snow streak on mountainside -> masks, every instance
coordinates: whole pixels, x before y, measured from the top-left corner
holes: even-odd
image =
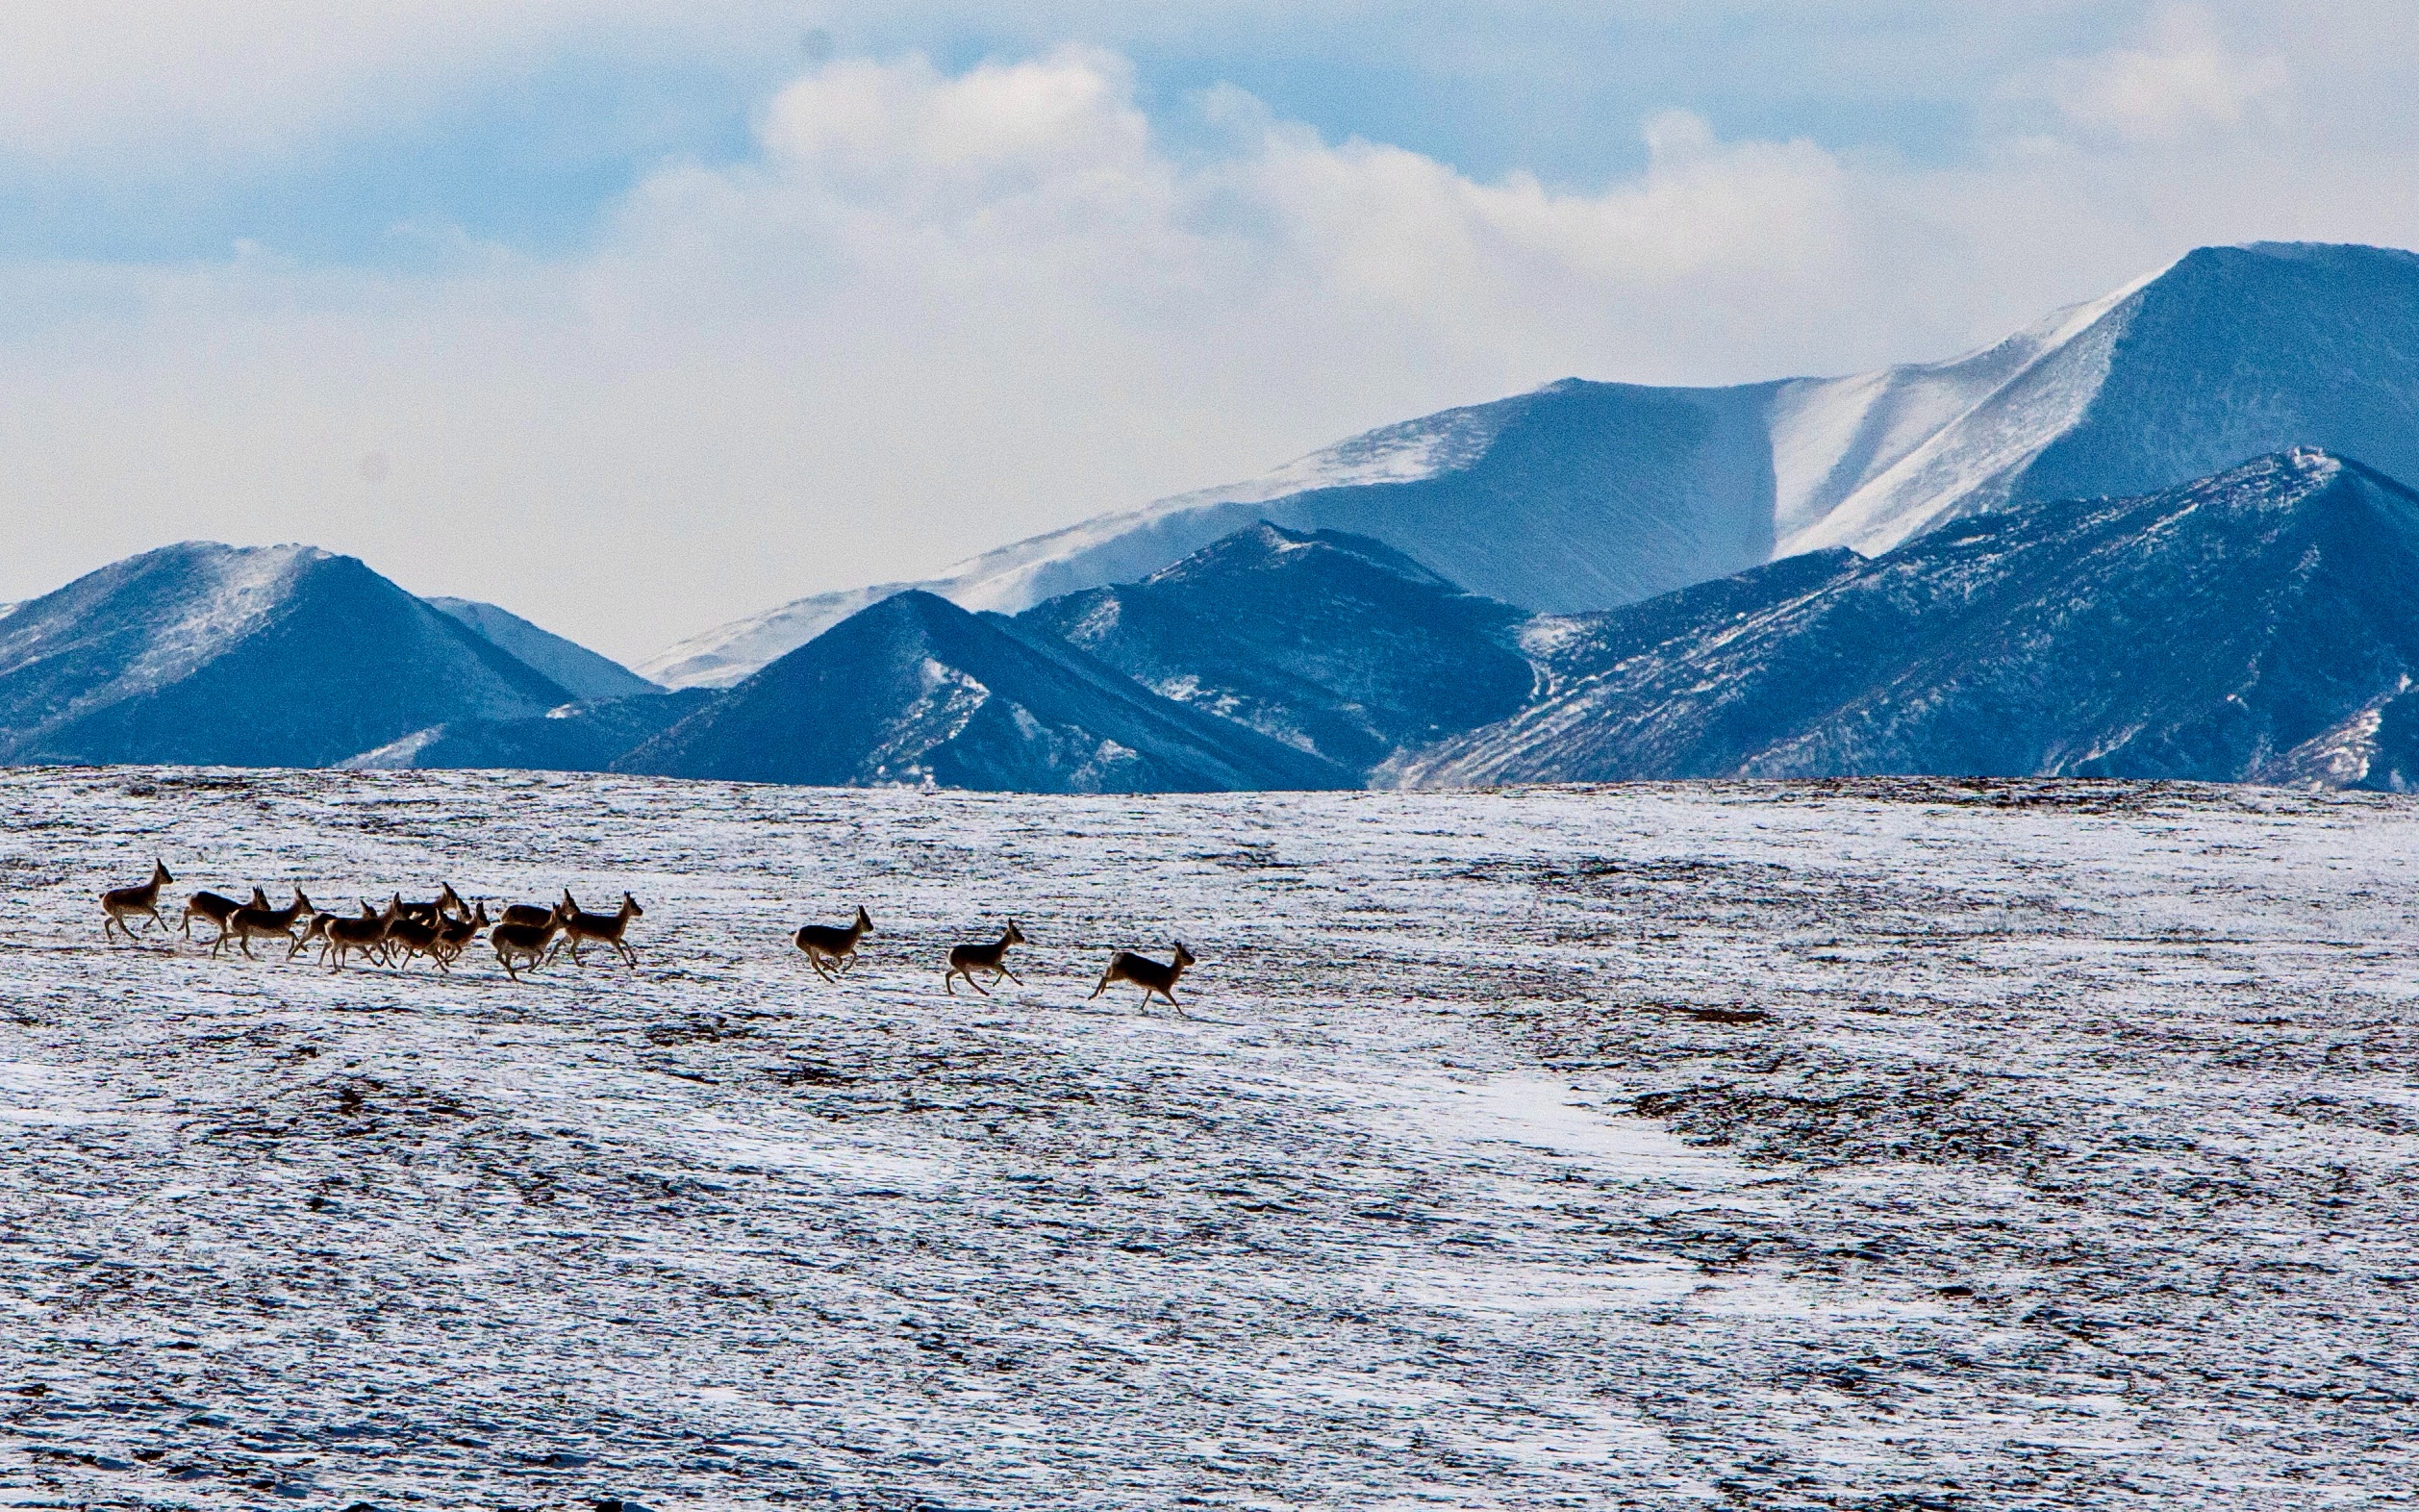
[[[1375,538],[1473,592],[1531,608],[1580,609],[1631,600],[1764,560],[1772,548],[1769,449],[1761,416],[1769,390],[1665,390],[1568,380],[1525,395],[1427,417],[1351,440],[1251,483],[1189,494],[989,552],[920,586],[970,608],[1015,612],[1070,592],[1140,579],[1262,518],[1296,531],[1338,530]],[[845,617],[860,594],[821,594],[693,639],[643,665],[642,671],[665,684],[735,680],[754,654]]]
[[[728,689],[854,615],[895,594],[935,584],[891,583],[813,595],[678,643],[640,665],[639,673],[666,688]]]
[[[1970,406],[1908,448],[1919,427],[1883,427],[1900,444],[1861,455],[1862,424],[1837,468],[1801,501],[1781,500],[1782,554],[1842,544],[1871,556],[1956,516],[2048,500],[2153,491],[2205,476],[2259,454],[2306,445],[2352,457],[2392,476],[2419,481],[2419,256],[2378,248],[2267,244],[2199,250],[2132,289],[2060,315],[1993,350],[1944,367],[1893,370],[1894,395],[1946,384],[1948,409],[1979,390]],[[1820,454],[1840,433],[1835,386],[1796,386],[1782,396],[1785,423],[1776,427],[1776,447]]]
[[[242,549],[195,542],[145,553],[88,575],[0,620],[0,760],[14,762],[144,762],[275,766],[321,766],[449,718],[530,717],[571,699],[567,690],[353,559],[295,545]]]
[[[1843,550],[1806,555],[1564,627],[1550,661],[1555,691],[1511,718],[1408,758],[1397,772],[1405,783],[1445,786],[1513,781],[1924,772],[2172,777],[2397,789],[2419,786],[2419,495],[2374,472],[2315,451],[2261,460],[2200,484],[2137,498],[2056,504],[1954,521],[1870,563]]]
[[[2419,477],[2419,256],[2374,247],[2263,244],[2196,251],[2146,279],[1961,359],[1834,379],[1798,379],[1723,389],[1653,389],[1567,380],[1535,392],[1375,430],[1249,483],[1180,496],[988,552],[919,586],[971,608],[1017,612],[1051,596],[1142,577],[1260,517],[1296,530],[1341,529],[1373,537],[1473,592],[1552,614],[1611,608],[1785,555],[1840,544],[1873,555],[1957,515],[2058,498],[2140,492],[2180,484],[2263,454],[2310,444],[2355,458],[2394,476]],[[870,590],[819,595],[690,639],[641,668],[664,684],[729,683],[866,604]]]

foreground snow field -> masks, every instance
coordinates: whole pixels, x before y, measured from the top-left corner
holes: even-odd
[[[1937,782],[1099,799],[765,788],[514,773],[0,772],[0,1504],[982,1507],[2347,1506],[2404,1504],[2419,1475],[2419,1056],[2413,803],[2242,790]],[[157,852],[189,887],[298,883],[330,907],[392,891],[642,901],[641,970],[563,965],[515,987],[478,946],[454,977],[211,959],[197,945],[103,946],[93,892],[140,877]],[[1108,951],[1180,934],[1202,957],[1180,990],[1194,1017],[1085,995]],[[943,996],[940,954],[1014,916],[1032,939],[995,997]],[[819,983],[785,937],[865,902],[880,929],[844,985]]]

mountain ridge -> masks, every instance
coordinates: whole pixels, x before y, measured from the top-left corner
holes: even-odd
[[[642,774],[841,786],[920,783],[1024,792],[1200,792],[1240,788],[1325,789],[1357,786],[1348,773],[1249,729],[1168,700],[1073,647],[999,616],[976,616],[936,595],[910,590],[864,609],[615,761],[612,769]]]
[[[979,553],[927,581],[814,595],[697,634],[640,667],[658,682],[725,684],[886,592],[912,585],[972,608],[1017,612],[1062,593],[1140,578],[1261,517],[1293,530],[1340,529],[1375,537],[1471,591],[1548,614],[1604,610],[1782,557],[1836,545],[1877,553],[1956,516],[2026,503],[2176,486],[2259,455],[2309,443],[2361,457],[2390,474],[2419,476],[2419,256],[2397,249],[2301,242],[2198,249],[2121,288],[1960,357],[1832,378],[1795,378],[1719,388],[1655,388],[1567,378],[1531,392],[1380,427],[1245,483],[1183,494]]]
[[[0,622],[0,759],[17,762],[180,762],[200,765],[320,766],[446,718],[525,717],[570,699],[567,690],[354,559],[301,545],[238,548],[211,542],[185,542],[124,559],[23,604]]]
[[[1570,654],[1554,691],[1506,721],[1444,742],[1383,774],[1405,787],[1510,782],[1924,773],[2167,777],[2402,788],[2419,781],[2419,493],[2364,465],[2309,448],[2266,457],[2179,489],[1964,517],[1869,561],[1842,551],[1783,562],[1599,617],[1594,649]]]
[[[604,656],[495,605],[475,600],[431,594],[423,600],[503,649],[517,660],[538,670],[583,701],[596,701],[663,693],[664,689]]]
[[[1398,752],[1501,718],[1519,707],[1533,688],[1533,671],[1515,643],[1527,612],[1470,593],[1376,540],[1339,531],[1294,532],[1263,520],[1222,539],[1138,582],[1088,590],[1046,601],[1016,617],[1107,663],[1165,697],[1203,709],[1355,771],[1365,771]]]

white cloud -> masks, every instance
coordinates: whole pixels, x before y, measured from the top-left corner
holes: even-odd
[[[2069,123],[2088,134],[2133,142],[2180,145],[2254,125],[2271,124],[2287,101],[2292,75],[2284,57],[2274,54],[2251,55],[2229,48],[2210,13],[2200,7],[2173,3],[2154,22],[2147,44],[2055,62],[2034,85]]]

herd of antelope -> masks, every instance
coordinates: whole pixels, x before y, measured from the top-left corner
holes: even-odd
[[[356,953],[382,966],[402,967],[423,957],[447,973],[466,948],[485,931],[500,964],[514,979],[568,949],[576,965],[583,943],[604,945],[635,969],[638,955],[625,938],[630,922],[644,911],[627,892],[616,913],[598,914],[582,910],[568,890],[552,905],[514,904],[491,920],[484,899],[473,907],[445,883],[432,900],[406,902],[395,893],[383,909],[364,899],[358,917],[318,910],[298,887],[288,906],[275,907],[257,885],[246,902],[207,889],[190,895],[180,917],[180,931],[190,941],[196,917],[216,926],[210,952],[218,956],[231,942],[250,960],[253,941],[283,942],[289,961],[315,944],[320,965],[340,970]],[[176,880],[157,859],[152,875],[144,884],[110,890],[101,895],[105,938],[115,932],[133,941],[139,920],[167,930],[158,903],[163,888]]]
[[[582,944],[602,945],[634,970],[639,956],[625,937],[631,922],[645,912],[628,892],[614,914],[581,910],[568,889],[551,905],[513,904],[491,920],[485,900],[467,904],[447,882],[433,900],[407,902],[393,893],[384,909],[363,899],[358,917],[318,910],[298,887],[288,906],[276,907],[257,885],[247,902],[206,889],[188,897],[179,923],[189,941],[197,917],[216,926],[210,952],[218,956],[231,942],[250,960],[254,940],[285,943],[289,961],[316,944],[319,963],[332,971],[342,970],[355,954],[382,966],[403,968],[423,957],[446,974],[467,947],[485,931],[500,966],[515,981],[567,950],[578,965]],[[1167,964],[1123,949],[1114,953],[1090,996],[1095,998],[1120,981],[1140,987],[1146,1006],[1154,995],[1182,1011],[1172,990],[1196,957],[1179,939]],[[805,925],[796,930],[793,942],[820,978],[836,982],[856,964],[860,943],[875,926],[862,905],[847,926]],[[149,881],[102,893],[105,941],[114,933],[134,942],[137,923],[167,933],[159,895],[175,878],[157,859]],[[1024,984],[1006,964],[1007,951],[1027,939],[1012,920],[995,941],[959,945],[949,950],[943,987],[952,996],[958,978],[979,995],[990,995],[975,973]]]

